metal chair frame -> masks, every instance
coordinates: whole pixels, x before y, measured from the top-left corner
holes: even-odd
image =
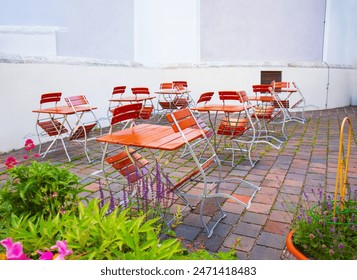
[[[79,95],[75,96],[66,97],[65,100],[68,106],[70,106],[74,111],[77,119],[71,132],[69,136],[69,141],[74,141],[82,145],[84,149],[88,162],[93,162],[92,161],[89,155],[89,150],[87,146],[87,141],[95,140],[98,135],[89,138],[89,134],[93,131],[97,129],[99,130],[99,135],[103,134],[102,133],[102,129],[101,125],[94,112],[93,109],[85,95]],[[90,110],[86,111],[80,111],[77,109],[84,106]],[[85,115],[90,115],[90,121],[84,120]]]
[[[220,200],[224,200],[229,199],[248,208],[251,204],[253,197],[260,188],[257,186],[245,180],[238,178],[226,180],[222,180],[222,166],[220,160],[206,135],[206,133],[199,125],[198,121],[189,108],[185,108],[169,114],[168,113],[167,117],[175,132],[180,132],[182,138],[183,138],[195,164],[195,168],[186,176],[177,183],[172,185],[171,190],[181,198],[192,211],[196,207],[189,201],[192,199],[198,199],[200,203],[200,211],[199,209],[200,220],[208,237],[211,237],[215,228],[222,219],[226,217],[226,213],[222,209]],[[241,186],[252,190],[251,196],[241,196],[240,199],[232,195],[219,191],[220,184],[226,182],[237,183]],[[206,157],[201,157],[201,152],[199,142],[190,143],[185,136],[184,130],[191,127],[196,128],[198,127],[201,130],[202,138],[207,146],[206,154],[210,154]],[[207,223],[204,220],[204,214],[205,204],[207,199],[214,199],[219,213],[218,217],[211,227],[209,228]],[[184,191],[187,187],[199,182],[204,185],[200,194],[193,194]],[[208,180],[209,169],[214,165],[218,170],[218,178],[212,181]]]

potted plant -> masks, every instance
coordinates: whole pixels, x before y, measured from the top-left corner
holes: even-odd
[[[318,202],[312,203],[308,195],[304,193],[305,200],[300,205],[292,223],[292,228],[286,239],[286,247],[295,258],[305,260],[309,259],[330,260],[350,260],[357,259],[357,221],[356,217],[357,213],[356,190],[354,193],[348,192],[348,198],[337,201],[328,195],[325,198],[321,189],[318,189]]]

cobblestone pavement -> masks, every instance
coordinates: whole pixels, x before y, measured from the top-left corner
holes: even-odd
[[[250,166],[248,160],[242,159],[234,168],[228,163],[223,163],[223,175],[224,179],[235,178],[243,178],[261,187],[248,209],[228,200],[223,203],[223,208],[227,215],[216,228],[212,237],[208,238],[200,222],[197,209],[191,212],[183,212],[182,223],[175,229],[177,236],[182,238],[184,242],[193,246],[203,245],[206,249],[213,252],[230,250],[239,237],[241,243],[236,249],[238,258],[254,260],[267,259],[271,260],[286,259],[284,252],[286,236],[290,229],[293,207],[304,197],[303,193],[309,193],[321,187],[327,193],[334,193],[339,145],[340,126],[344,117],[348,116],[351,120],[355,132],[357,124],[357,107],[344,107],[335,109],[311,111],[305,112],[307,120],[305,124],[290,122],[287,127],[288,139],[280,150],[259,145],[257,149],[260,159],[254,167]],[[57,151],[49,153],[45,159],[39,159],[70,166],[71,171],[78,175],[86,185],[88,198],[99,197],[99,180],[93,176],[101,167],[101,148],[99,142],[91,141],[89,147],[92,153],[93,162],[89,164],[83,153],[83,148],[75,143],[70,145],[69,152],[74,159],[69,163],[59,143]],[[179,179],[185,175],[192,163],[188,157],[183,157],[169,163],[165,171],[173,178]],[[356,138],[353,136],[349,173],[349,182],[354,189],[357,185],[357,159]],[[5,168],[4,162],[9,154],[21,159],[25,152],[23,148],[9,153],[0,155],[0,171]],[[230,194],[240,194],[240,189],[231,184],[222,184],[221,190]],[[212,218],[212,208],[208,203],[207,216],[203,217],[208,223]],[[121,185],[117,183],[115,197],[121,197]],[[171,209],[174,214],[181,201],[177,200]],[[199,190],[200,186],[192,187],[191,191]],[[209,176],[216,176],[215,171]]]

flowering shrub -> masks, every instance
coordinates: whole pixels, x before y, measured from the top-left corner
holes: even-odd
[[[47,162],[41,163],[33,159],[39,156],[38,154],[30,155],[35,146],[32,140],[28,139],[25,143],[25,150],[29,152],[29,155],[24,156],[25,162],[19,165],[15,157],[9,156],[5,163],[7,168],[4,172],[8,177],[3,186],[0,186],[0,214],[5,219],[12,213],[18,215],[22,214],[24,215],[28,214],[33,215],[40,213],[47,215],[51,214],[55,215],[59,212],[63,212],[78,204],[79,199],[78,194],[83,191],[83,187],[79,183],[79,178],[67,169],[51,164]]]
[[[66,241],[60,241],[58,240],[55,245],[48,249],[44,252],[37,250],[36,252],[39,256],[38,260],[65,260],[65,257],[70,255],[74,252],[68,249]],[[32,258],[29,258],[24,254],[23,249],[21,242],[14,242],[10,237],[0,241],[0,244],[4,246],[6,250],[6,254],[4,258],[0,256],[0,259],[13,260],[29,260]]]
[[[357,221],[356,216],[357,212],[356,191],[352,196],[349,192],[349,199],[345,200],[342,207],[337,207],[336,216],[333,212],[335,203],[341,204],[332,200],[330,196],[323,199],[322,189],[318,189],[318,193],[319,198],[316,205],[311,206],[308,201],[309,197],[305,194],[306,203],[301,205],[293,222],[292,229],[294,230],[293,241],[294,246],[300,250],[305,255],[311,259],[328,260],[338,259],[342,260],[344,259],[348,260],[357,259]]]

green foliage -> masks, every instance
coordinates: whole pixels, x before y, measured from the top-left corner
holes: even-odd
[[[63,212],[69,210],[78,204],[80,197],[77,195],[85,189],[79,184],[79,179],[76,175],[71,173],[68,169],[53,165],[47,162],[43,163],[33,161],[29,164],[17,165],[12,168],[5,171],[8,175],[8,179],[0,189],[0,214],[5,221],[10,213],[17,215],[34,215],[38,214],[46,216],[51,214],[55,215],[61,211]]]
[[[22,243],[26,254],[32,258],[38,258],[37,250],[43,250],[50,247],[58,240],[66,240],[68,247],[74,252],[68,259],[93,260],[167,260],[171,259],[198,260],[227,259],[236,259],[235,250],[213,254],[201,249],[189,252],[177,238],[160,239],[155,224],[159,218],[146,219],[145,215],[137,217],[129,217],[128,210],[121,211],[117,208],[108,215],[109,203],[100,208],[97,200],[93,200],[86,206],[80,202],[77,210],[68,211],[64,214],[51,215],[46,218],[42,216],[21,216],[11,215],[11,222],[8,228],[0,230],[0,239],[11,238]]]
[[[68,247],[72,249],[74,253],[70,258],[79,259],[113,260],[116,259],[143,259],[147,260],[154,259],[171,259],[174,255],[179,254],[185,250],[178,239],[169,239],[161,241],[157,235],[154,225],[157,219],[150,219],[144,222],[145,216],[136,217],[130,219],[126,210],[119,213],[117,208],[111,214],[106,214],[108,209],[108,203],[102,209],[98,208],[98,200],[92,200],[87,207],[80,202],[77,213],[73,210],[69,211],[62,215],[50,216],[47,220],[42,216],[26,216],[18,217],[12,214],[11,224],[10,228],[1,232],[1,238],[10,237],[22,243],[26,251],[35,254],[35,250],[48,247],[60,238],[67,241]]]

